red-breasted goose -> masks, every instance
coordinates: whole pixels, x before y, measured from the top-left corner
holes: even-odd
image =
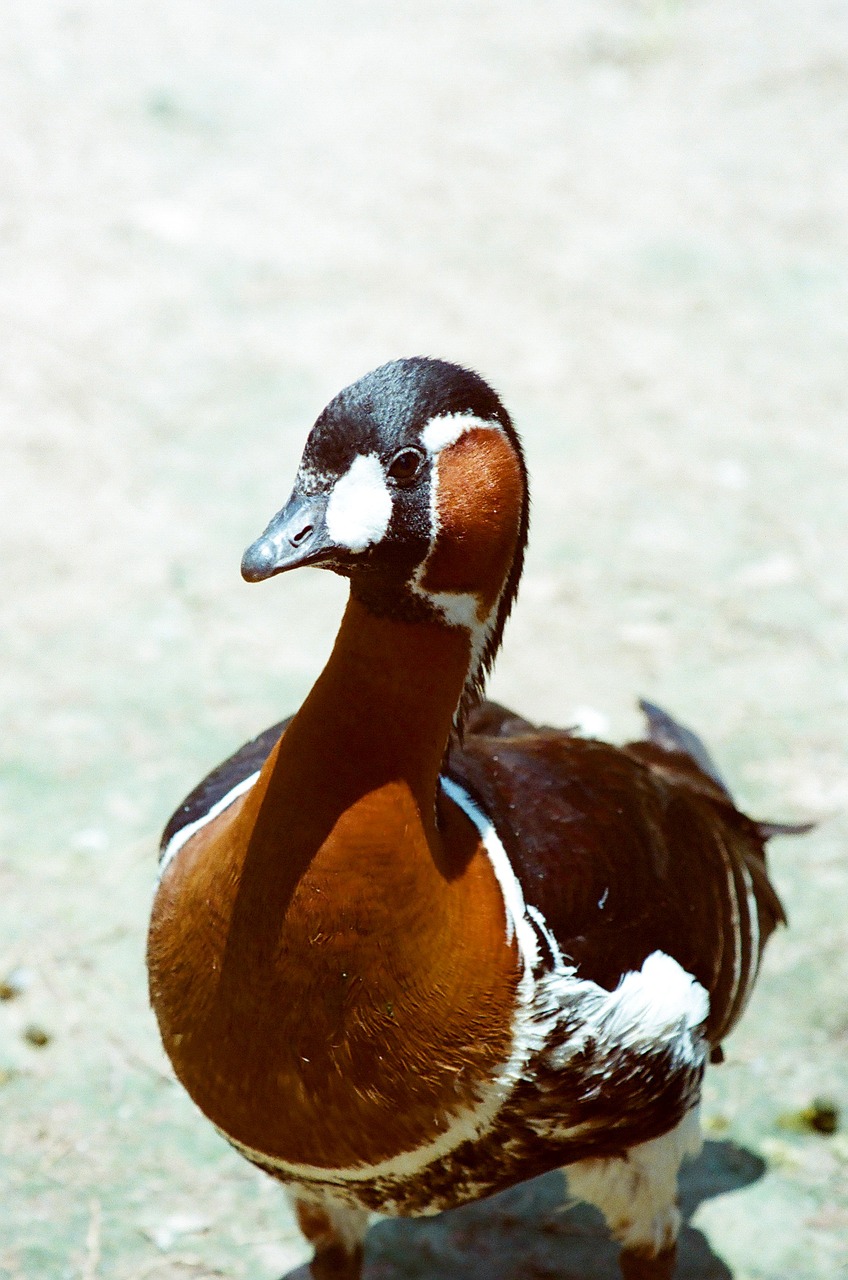
[[[358,1278],[368,1213],[432,1214],[564,1165],[572,1194],[600,1206],[619,1241],[625,1277],[664,1280],[672,1274],[678,1228],[677,1176],[681,1161],[699,1148],[698,1104],[704,1066],[746,1007],[767,938],[784,915],[764,868],[765,829],[738,811],[698,738],[647,703],[648,740],[621,748],[529,722],[480,697],[517,592],[528,528],[528,489],[521,445],[501,400],[479,376],[452,364],[417,357],[386,364],[335,396],[310,433],[290,499],[243,558],[243,577],[255,582],[306,564],[328,568],[350,579],[350,597],[331,657],[298,713],[243,747],[194,790],[168,824],[149,937],[150,992],[165,1048],[192,1099],[241,1154],[288,1186],[301,1227],[315,1248],[314,1276]]]

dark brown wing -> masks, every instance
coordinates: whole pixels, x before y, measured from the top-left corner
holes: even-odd
[[[500,704],[489,700],[483,700],[471,708],[467,716],[464,728],[465,734],[498,737],[513,737],[536,731],[536,725]]]
[[[675,745],[659,746],[655,741],[619,748],[554,730],[529,730],[504,737],[468,732],[463,747],[455,744],[449,756],[447,774],[467,789],[492,820],[506,848],[528,903],[541,911],[564,955],[576,965],[580,975],[612,991],[625,973],[640,969],[647,956],[658,950],[668,953],[709,991],[712,1004],[706,1036],[716,1045],[740,1015],[754,980],[765,941],[784,913],[765,871],[764,840],[756,824],[735,808],[718,774]]]

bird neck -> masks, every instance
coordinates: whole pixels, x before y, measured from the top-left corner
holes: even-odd
[[[299,787],[322,776],[324,788],[340,786],[354,798],[394,780],[405,783],[425,816],[432,813],[439,771],[471,659],[471,642],[467,630],[430,621],[411,622],[376,616],[354,597],[350,598],[328,663],[282,739],[271,785]],[[334,780],[326,777],[329,770],[336,775]]]

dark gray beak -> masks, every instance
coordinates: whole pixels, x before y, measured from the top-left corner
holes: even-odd
[[[327,501],[325,494],[305,497],[295,491],[282,510],[275,515],[262,535],[247,548],[241,561],[241,574],[247,582],[261,581],[283,572],[303,566],[325,564],[333,559],[334,553],[338,550],[328,537],[325,518]]]

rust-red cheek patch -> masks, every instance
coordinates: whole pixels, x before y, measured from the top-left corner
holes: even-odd
[[[471,428],[440,454],[437,466],[437,500],[438,532],[435,546],[429,558],[421,585],[426,591],[474,594],[479,598],[481,618],[488,614],[496,601],[514,554],[521,509],[523,486],[519,464],[507,437],[497,428]]]

